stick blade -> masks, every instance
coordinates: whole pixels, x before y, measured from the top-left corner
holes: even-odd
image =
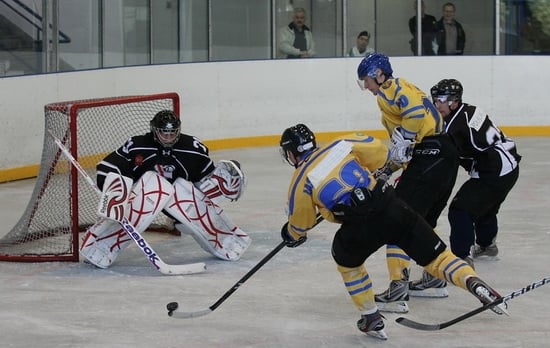
[[[188,275],[200,273],[206,271],[206,263],[192,263],[194,264],[171,265],[165,264],[161,265],[157,265],[159,270],[162,274],[169,275]]]
[[[427,324],[414,321],[404,317],[398,317],[395,321],[399,324],[413,329],[425,331],[436,331],[442,329],[441,325],[439,324]]]
[[[199,317],[204,316],[213,312],[213,310],[209,308],[204,310],[192,312],[181,312],[176,310],[170,311],[169,310],[168,314],[171,318],[182,319],[186,319]]]

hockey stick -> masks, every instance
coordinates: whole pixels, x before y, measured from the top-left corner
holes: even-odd
[[[523,288],[513,292],[490,303],[484,305],[446,322],[435,324],[428,324],[422,323],[402,317],[397,318],[396,322],[407,327],[419,330],[428,331],[435,331],[444,329],[455,324],[494,307],[498,305],[520,296],[528,292],[544,285],[550,282],[550,277],[546,277]]]
[[[157,270],[166,275],[182,275],[200,273],[206,271],[206,266],[204,263],[200,263],[177,265],[166,264],[158,255],[137,229],[130,223],[126,217],[123,217],[119,222],[123,230],[128,234]],[[47,130],[56,144],[63,153],[91,187],[99,194],[102,193],[88,174],[59,139],[49,130],[49,129]]]
[[[168,310],[168,316],[175,318],[191,318],[203,316],[212,313],[217,308],[239,288],[243,284],[264,265],[283,248],[286,246],[285,241],[283,241],[270,252],[237,282],[222,296],[212,305],[207,309],[191,312],[178,312],[179,304],[176,302],[171,302],[166,305],[166,309]],[[316,222],[313,227],[317,226],[323,219],[322,215],[318,214]]]

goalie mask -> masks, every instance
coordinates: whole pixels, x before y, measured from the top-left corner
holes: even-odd
[[[180,128],[181,122],[174,112],[167,110],[159,111],[150,122],[150,127],[154,137],[156,141],[164,147],[171,147],[178,141],[180,133]]]
[[[297,125],[286,129],[281,136],[280,145],[280,152],[283,159],[291,165],[296,167],[299,161],[304,159],[306,155],[318,147],[317,146],[314,133],[304,124],[297,124]],[[295,163],[290,159],[288,153],[292,153],[297,162]]]

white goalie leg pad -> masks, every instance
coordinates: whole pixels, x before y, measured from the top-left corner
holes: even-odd
[[[130,236],[121,228],[119,223],[113,220],[101,218],[98,222],[89,228],[86,232],[79,251],[81,256],[89,263],[101,268],[107,268],[115,261],[119,254],[131,241]]]
[[[146,172],[135,184],[130,194],[129,203],[129,209],[126,209],[126,216],[131,224],[141,233],[145,231],[154,219],[162,210],[171,198],[174,192],[173,186],[165,179],[159,176],[154,172]],[[90,263],[101,268],[108,268],[116,259],[122,250],[130,244],[132,239],[121,227],[118,220],[103,218],[86,232],[86,233],[80,249],[80,254]]]
[[[98,207],[98,214],[100,217],[104,217],[108,219],[119,221],[126,215],[126,210],[132,188],[133,180],[130,178],[112,172],[107,174],[105,180]]]
[[[202,179],[196,186],[213,202],[218,205],[222,202],[224,198],[233,201],[237,201],[243,193],[246,187],[246,177],[240,167],[240,164],[234,160],[220,160],[217,164],[215,170],[208,176]]]
[[[175,226],[181,233],[190,234],[204,250],[219,258],[224,260],[235,261],[239,259],[247,249],[251,242],[250,237],[238,227],[232,223],[220,207],[213,202],[191,183],[183,179],[179,178],[174,183],[175,192],[173,198],[164,209],[174,218],[179,221]]]
[[[130,199],[130,210],[128,219],[140,233],[146,230],[153,221],[170,201],[174,193],[174,186],[164,178],[153,171],[147,171],[134,185]]]

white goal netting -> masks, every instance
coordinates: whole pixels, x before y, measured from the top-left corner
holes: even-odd
[[[96,221],[98,196],[94,190],[78,173],[60,151],[47,129],[60,139],[82,166],[95,181],[95,165],[106,155],[122,145],[131,136],[146,133],[149,129],[149,122],[158,111],[169,109],[179,115],[179,96],[174,92],[152,95],[114,97],[53,103],[45,106],[45,121],[44,142],[40,168],[29,204],[17,224],[0,241],[0,261],[78,261],[79,234]],[[154,221],[156,227],[170,229],[170,223],[167,219]]]

